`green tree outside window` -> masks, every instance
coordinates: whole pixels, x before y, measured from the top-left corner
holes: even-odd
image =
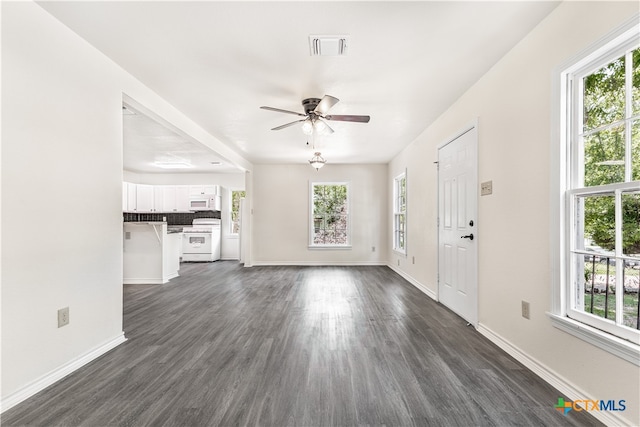
[[[238,234],[240,231],[240,200],[246,197],[246,191],[231,191],[231,234]]]
[[[583,81],[583,133],[584,155],[584,186],[589,187],[640,180],[640,47],[632,52],[631,83],[631,94],[627,94],[626,55],[621,56],[595,72],[585,77]],[[615,231],[612,226],[615,222],[615,201],[613,197],[591,197],[584,201],[585,217],[584,228],[585,236],[604,249],[611,251],[615,250]],[[640,254],[640,194],[631,194],[625,197],[623,208],[623,254]],[[626,158],[627,152],[625,132],[631,132],[630,170],[626,170]],[[627,102],[630,102],[631,116],[628,115]]]

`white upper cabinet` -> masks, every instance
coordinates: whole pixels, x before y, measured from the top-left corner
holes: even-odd
[[[175,185],[176,191],[176,208],[178,212],[189,212],[189,197],[190,199],[189,186],[187,185]]]
[[[154,202],[152,211],[156,212],[163,212],[164,198],[164,188],[162,188],[166,186],[154,186],[153,189]]]
[[[160,208],[162,212],[172,212],[177,211],[176,202],[176,186],[168,185],[158,186],[160,187],[156,189],[163,194],[163,198],[162,203]]]
[[[140,184],[136,184],[136,203],[137,205],[135,211],[138,212],[154,212],[154,186],[150,185]]]
[[[218,195],[213,198],[214,202],[213,206],[213,210],[220,211],[221,209],[221,197],[222,196]]]
[[[219,194],[219,185],[189,185],[189,193],[191,197],[204,196],[214,196]]]
[[[189,186],[185,185],[164,185],[162,186],[156,186],[156,190],[161,192],[162,196],[161,204],[156,204],[156,211],[161,212],[189,212]]]
[[[123,212],[153,213],[154,212],[190,212],[190,200],[199,197],[218,200],[215,204],[215,209],[220,210],[219,196],[220,190],[218,185],[154,185],[138,184],[123,182],[122,192],[122,198]]]
[[[137,188],[136,184],[125,182],[123,185],[123,211],[128,212],[135,212],[137,207]]]

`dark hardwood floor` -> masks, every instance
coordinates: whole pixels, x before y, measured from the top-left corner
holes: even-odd
[[[124,290],[124,324],[127,342],[33,397],[2,414],[2,426],[224,426],[247,425],[278,426],[384,425],[391,426],[588,426],[601,424],[587,413],[571,411],[566,417],[553,408],[561,394],[475,331],[460,318],[426,296],[387,267],[256,267],[247,269],[234,262],[223,262],[181,265],[181,276],[164,285],[125,285]]]

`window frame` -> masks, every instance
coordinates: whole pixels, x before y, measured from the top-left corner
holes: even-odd
[[[393,237],[393,251],[402,255],[407,255],[407,193],[407,172],[406,169],[394,178],[393,183],[393,217],[392,221]],[[401,247],[399,243],[400,239],[399,235],[402,231],[400,229],[400,223],[402,217],[404,219],[403,226],[404,238],[403,240],[404,246]],[[404,190],[404,194],[400,194],[402,187]],[[401,197],[404,197],[404,203],[401,203]],[[404,179],[404,186],[401,184]]]
[[[638,21],[640,14],[637,14],[607,36],[566,62],[556,69],[552,90],[553,106],[551,173],[551,205],[550,249],[552,298],[550,312],[547,313],[553,326],[626,360],[640,367],[640,347],[638,343],[603,330],[600,319],[592,322],[596,316],[586,313],[586,319],[578,315],[571,308],[572,297],[576,295],[571,282],[571,253],[575,236],[572,232],[574,217],[574,198],[587,194],[627,190],[637,184],[628,182],[596,187],[577,187],[577,171],[580,167],[575,136],[579,133],[573,132],[582,113],[574,114],[571,109],[580,106],[572,79],[589,74],[619,57],[626,51],[636,47],[639,41],[638,32],[640,28]],[[624,121],[633,120],[626,111]],[[620,250],[616,244],[617,255]]]
[[[632,329],[627,329],[616,323],[612,324],[610,319],[605,319],[582,310],[574,309],[574,303],[580,300],[575,284],[575,277],[580,275],[581,271],[576,271],[575,263],[570,260],[571,255],[589,255],[586,251],[577,247],[576,235],[571,235],[567,252],[569,268],[567,282],[567,316],[576,320],[594,327],[605,332],[640,345],[640,331]],[[623,256],[621,248],[622,235],[621,222],[622,217],[621,210],[621,202],[622,194],[639,188],[637,182],[625,182],[594,187],[578,188],[567,190],[567,195],[569,206],[569,217],[568,228],[575,228],[578,221],[577,204],[577,199],[581,197],[609,195],[615,198],[616,224],[614,224],[617,244],[614,256],[612,257],[615,261],[613,275],[617,278],[622,276],[618,270],[624,267],[623,261],[630,258]],[[624,296],[624,288],[616,286],[616,313],[621,314],[623,311],[621,295]]]
[[[308,237],[309,235],[308,246],[309,249],[317,249],[321,250],[326,249],[332,250],[339,249],[352,249],[351,240],[352,235],[351,230],[352,225],[350,204],[351,196],[350,181],[309,181],[309,213],[308,218],[309,222],[308,229]],[[323,185],[327,186],[332,185],[344,185],[346,188],[346,206],[347,226],[346,230],[347,238],[347,242],[344,244],[320,244],[314,243],[315,228],[314,219],[314,190],[317,185]]]

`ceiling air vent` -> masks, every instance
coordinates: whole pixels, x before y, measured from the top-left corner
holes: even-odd
[[[341,56],[346,55],[349,42],[348,36],[320,36],[310,35],[309,38],[311,56]]]

